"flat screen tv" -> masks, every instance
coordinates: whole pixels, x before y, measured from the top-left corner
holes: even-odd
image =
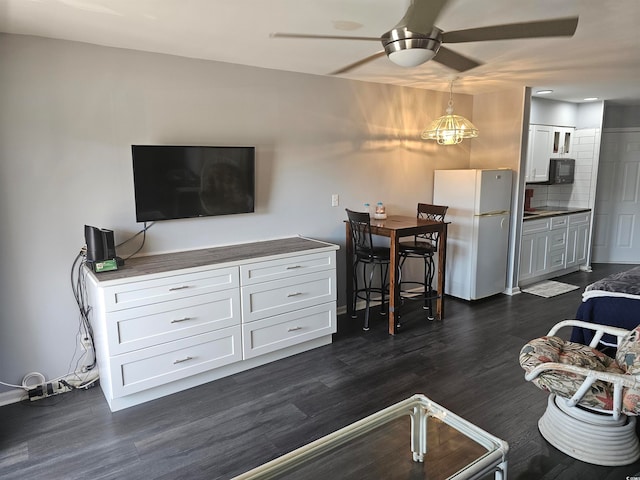
[[[187,218],[247,213],[254,212],[255,194],[255,147],[243,146],[175,146],[153,145],[132,145],[132,149],[136,218],[137,222],[143,222]]]

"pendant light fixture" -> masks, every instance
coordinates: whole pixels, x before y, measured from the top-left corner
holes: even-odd
[[[435,120],[426,128],[422,132],[421,138],[425,140],[436,140],[438,144],[447,145],[460,144],[464,138],[474,138],[478,136],[478,129],[468,120],[461,116],[453,114],[453,102],[452,98],[453,80],[450,81],[450,95],[445,115]]]

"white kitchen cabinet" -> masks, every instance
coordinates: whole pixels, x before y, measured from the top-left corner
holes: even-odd
[[[550,231],[548,235],[549,240],[547,254],[547,270],[543,273],[550,273],[565,269],[567,241],[568,216],[564,215],[563,216],[551,217]]]
[[[585,264],[588,247],[590,212],[580,212],[578,213],[552,216],[528,220],[523,223],[519,270],[519,282],[525,284],[550,278],[574,271],[581,265]]]
[[[575,130],[573,127],[560,127],[554,126],[553,129],[551,151],[552,158],[570,158],[573,152],[572,143]]]
[[[551,156],[550,152],[552,148],[553,140],[553,127],[545,125],[530,125],[530,129],[526,174],[525,182],[540,182],[547,181],[549,177],[549,160]]]
[[[541,182],[545,182],[549,180],[549,160],[552,158],[570,158],[573,152],[572,143],[575,129],[571,127],[566,127],[534,124],[529,126],[529,140],[527,152],[527,158],[525,174],[525,181],[530,183]]]
[[[588,212],[575,214],[569,216],[568,238],[567,242],[566,267],[568,268],[585,264],[588,251],[588,244],[591,214]]]
[[[96,274],[86,269],[88,294],[101,387],[112,412],[330,343],[336,330],[336,284],[335,245],[299,237],[129,259],[123,269]]]
[[[523,226],[520,261],[520,280],[526,280],[543,275],[547,272],[548,266],[549,235],[550,225],[550,218],[526,221]]]

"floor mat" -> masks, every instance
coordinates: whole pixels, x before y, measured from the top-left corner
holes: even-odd
[[[521,290],[524,292],[546,298],[549,298],[575,290],[579,288],[578,286],[550,280],[538,283]]]

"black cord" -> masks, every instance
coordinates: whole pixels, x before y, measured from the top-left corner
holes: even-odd
[[[88,302],[86,284],[86,275],[84,275],[84,267],[86,263],[86,254],[84,250],[81,250],[73,261],[70,274],[70,278],[72,290],[79,312],[79,320],[77,336],[81,339],[87,339],[91,342],[92,360],[90,364],[83,366],[89,371],[95,368],[97,363],[95,344],[93,330],[89,318],[92,309]],[[119,247],[127,243],[142,234],[143,240],[139,248],[125,259],[125,261],[141,251],[144,246],[146,239],[146,231],[156,223],[153,221],[148,227],[145,221],[143,229],[115,247]],[[77,373],[81,360],[85,357],[81,356],[77,360],[73,372]],[[74,353],[69,366],[69,370],[71,370],[71,365],[76,355],[78,346],[77,341]],[[82,384],[77,388],[83,388]]]
[[[146,231],[152,227],[156,223],[154,222],[150,223],[148,227],[145,221],[143,224],[143,229],[138,232],[126,240],[115,246],[117,248],[127,243],[142,234],[143,236],[142,244],[140,246],[136,251],[124,259],[125,261],[131,258],[135,255],[141,251],[144,246],[146,239]]]
[[[86,366],[88,371],[92,370],[96,365],[95,345],[92,327],[89,320],[89,316],[91,309],[87,302],[86,283],[86,278],[83,274],[83,269],[85,264],[84,253],[81,251],[76,257],[71,268],[71,284],[74,297],[79,310],[79,318],[78,335],[82,338],[86,338],[90,340],[92,348],[93,356],[91,364]],[[76,372],[80,360],[79,358],[76,364]]]

